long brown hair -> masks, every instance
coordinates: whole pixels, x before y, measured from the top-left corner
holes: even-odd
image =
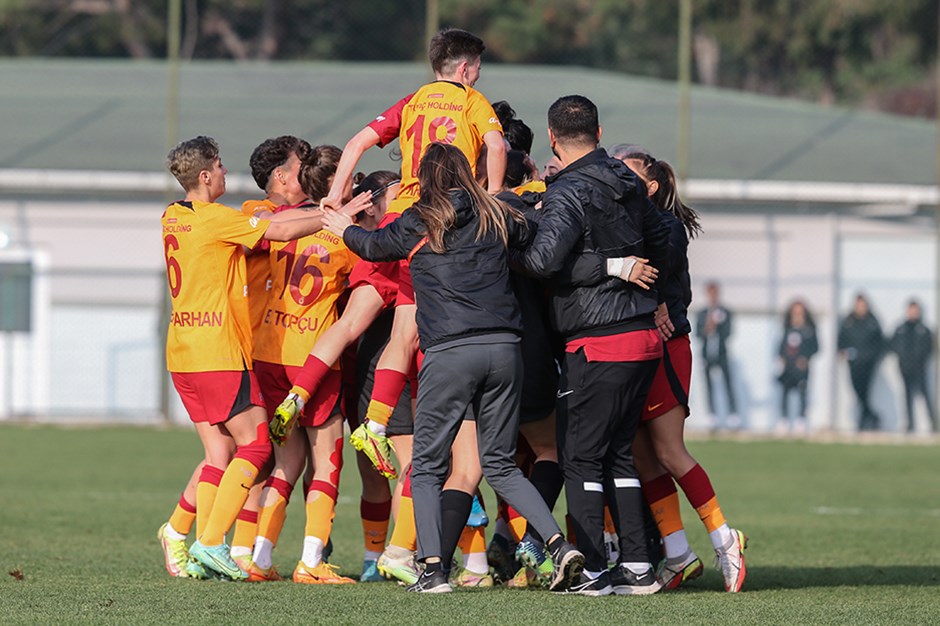
[[[656,158],[643,148],[634,144],[620,144],[612,148],[610,154],[616,159],[637,161],[641,162],[642,173],[647,179],[657,181],[658,189],[651,197],[652,202],[660,209],[671,213],[677,217],[683,225],[690,240],[703,232],[697,212],[682,201],[679,197],[674,170],[668,162]]]
[[[518,211],[488,194],[475,180],[466,157],[462,151],[452,145],[436,142],[429,145],[419,165],[418,178],[421,198],[411,209],[416,211],[428,230],[428,244],[433,252],[445,253],[444,234],[455,224],[456,214],[450,195],[451,190],[462,189],[468,193],[480,219],[476,237],[478,241],[492,231],[504,244],[508,246],[507,218],[521,222],[525,220]]]

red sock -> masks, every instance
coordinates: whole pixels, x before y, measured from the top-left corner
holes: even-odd
[[[365,418],[386,426],[407,382],[406,374],[390,369],[376,369],[372,395]]]
[[[294,379],[292,392],[297,393],[306,403],[330,369],[330,366],[312,354],[309,353],[301,370]]]
[[[695,508],[708,531],[712,532],[726,523],[725,519],[718,504],[716,496],[707,474],[701,466],[697,464],[676,481],[684,492],[691,505]]]

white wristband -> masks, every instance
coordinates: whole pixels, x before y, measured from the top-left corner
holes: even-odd
[[[624,264],[624,258],[610,258],[606,260],[606,273],[610,276],[619,277]]]

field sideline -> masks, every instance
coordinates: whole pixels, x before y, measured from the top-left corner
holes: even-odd
[[[749,575],[743,593],[733,596],[721,591],[720,575],[711,568],[685,591],[639,598],[603,598],[557,597],[544,592],[462,591],[441,598],[407,594],[391,582],[340,588],[312,588],[289,583],[245,584],[173,580],[166,575],[154,531],[167,518],[201,450],[195,434],[183,429],[1,425],[0,450],[3,465],[0,486],[0,623],[270,623],[389,624],[410,623],[525,624],[638,622],[680,624],[930,623],[940,621],[936,591],[940,580],[940,460],[936,446],[824,444],[788,441],[694,441],[689,447],[709,472],[728,520],[752,537],[747,556]],[[362,549],[356,473],[348,454],[334,530],[334,561],[346,575],[359,575]],[[275,560],[281,571],[289,574],[299,554],[303,509],[294,501]],[[683,512],[692,545],[708,565],[713,557],[704,530],[687,505]],[[488,508],[495,508],[492,493],[487,493]]]

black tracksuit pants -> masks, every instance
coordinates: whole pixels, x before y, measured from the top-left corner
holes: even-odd
[[[631,362],[587,362],[583,350],[565,354],[558,394],[558,436],[561,466],[564,474],[568,513],[571,517],[578,548],[585,554],[585,570],[598,571],[608,569],[603,534],[605,493],[619,537],[621,562],[648,562],[643,520],[644,501],[632,453],[632,446],[639,424],[644,403],[658,365],[658,360]]]

